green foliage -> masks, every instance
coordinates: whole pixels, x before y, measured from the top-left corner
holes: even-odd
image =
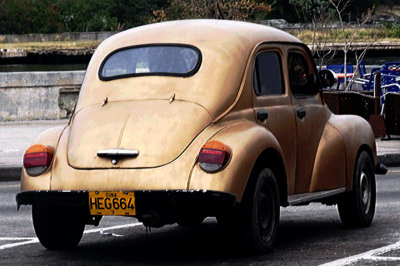
[[[393,23],[387,22],[383,24],[384,28],[383,33],[385,35],[380,37],[387,38],[400,38],[400,24],[398,23]]]
[[[276,3],[276,1],[243,0],[242,0],[171,0],[169,6],[164,10],[157,10],[153,13],[155,18],[153,20],[154,22],[158,21],[167,20],[185,19],[206,18],[228,19],[235,20],[259,20],[268,18],[272,10],[272,5],[268,2],[272,2]]]
[[[21,34],[26,33],[48,33],[68,31],[99,31],[115,29],[118,25],[117,18],[110,15],[115,11],[116,5],[114,0],[104,0],[100,1],[94,0],[58,0],[54,1],[50,0],[1,0],[0,5],[2,12],[0,12],[0,33],[7,34],[17,33]]]
[[[103,31],[110,30],[117,27],[117,19],[111,15],[116,7],[114,0],[104,0],[100,1],[94,0],[58,0],[57,3],[59,7],[60,12],[58,13],[61,15],[65,31]]]
[[[290,4],[295,8],[296,15],[299,22],[310,22],[314,19],[319,17],[322,14],[330,14],[335,20],[339,20],[338,16],[333,4],[328,0],[289,0]],[[358,20],[371,9],[377,5],[383,2],[382,0],[331,0],[336,5],[338,5],[343,21],[349,22]]]
[[[294,8],[298,21],[303,22],[309,22],[317,20],[322,14],[331,13],[332,15],[333,11],[330,2],[327,0],[290,0],[289,2]]]
[[[120,24],[126,29],[137,26],[149,23],[153,17],[153,11],[165,8],[169,5],[169,1],[161,0],[116,0],[116,8],[113,14],[117,19]]]
[[[350,4],[347,10],[347,16],[346,20],[349,21],[355,21],[366,13],[368,12],[368,10],[372,8],[381,2],[382,1],[372,0],[351,0]]]
[[[267,4],[271,5],[272,9],[271,12],[266,19],[281,18],[285,19],[290,22],[298,22],[296,11],[291,3],[290,4],[291,0],[269,0],[265,1],[261,1]]]
[[[292,22],[310,22],[325,14],[336,15],[328,0],[100,0],[0,0],[0,34],[47,33],[74,31],[96,31],[119,30],[159,21],[176,19],[197,18],[217,18],[253,21],[276,18],[282,18]],[[343,0],[351,2],[346,10],[344,20],[357,20],[366,10],[374,5],[383,5],[398,4],[398,0]],[[398,28],[388,30],[387,34],[394,35],[398,34]]]
[[[1,4],[0,27],[0,33],[21,33],[44,32],[56,32],[62,29],[62,24],[58,15],[58,7],[50,0],[2,0]]]

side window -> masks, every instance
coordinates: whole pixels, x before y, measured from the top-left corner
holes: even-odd
[[[289,53],[288,58],[288,63],[289,81],[292,93],[295,95],[313,95],[318,92],[313,75],[311,75],[310,69],[306,59],[302,54],[298,53]]]
[[[263,95],[277,95],[284,94],[285,90],[283,81],[281,63],[281,58],[277,52],[263,52],[257,56],[255,65],[254,78],[254,88],[256,95],[260,96]]]

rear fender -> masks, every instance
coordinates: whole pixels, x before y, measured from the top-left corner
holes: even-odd
[[[244,192],[252,170],[259,156],[267,149],[275,150],[282,157],[282,151],[278,142],[271,132],[253,122],[246,121],[223,130],[213,137],[212,140],[216,140],[221,142],[228,146],[231,150],[231,156],[227,165],[223,170],[215,173],[207,173],[200,168],[198,163],[195,164],[188,183],[188,189],[202,189],[226,192],[230,193],[236,196],[237,201],[241,201]]]
[[[21,175],[21,191],[38,190],[49,190],[50,188],[51,173],[51,169],[54,163],[55,157],[54,155],[53,160],[53,161],[50,167],[44,173],[40,175],[35,177],[29,176],[26,172],[25,168],[22,168]],[[53,154],[55,154],[56,149],[61,135],[66,126],[60,126],[51,128],[41,133],[34,141],[31,145],[38,144],[50,146],[53,151]]]

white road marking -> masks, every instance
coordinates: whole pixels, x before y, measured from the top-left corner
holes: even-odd
[[[141,223],[133,223],[131,224],[121,225],[109,227],[103,228],[98,228],[84,231],[84,234],[94,233],[99,232],[103,232],[109,230],[121,229],[122,228],[133,227],[138,226],[143,224]]]
[[[2,250],[30,244],[38,243],[39,242],[38,238],[18,237],[0,237],[0,242],[1,240],[12,241],[22,241],[24,242],[13,243],[2,245],[0,245],[0,250]],[[118,229],[132,227],[142,225],[142,223],[132,223],[130,224],[129,224],[114,226],[102,228],[93,229],[89,230],[85,230],[84,233],[85,234],[97,233],[98,232],[102,233],[105,231]],[[111,233],[111,235],[120,236],[120,235],[115,234]]]
[[[335,266],[351,264],[361,260],[387,261],[400,261],[400,257],[377,257],[380,255],[395,250],[400,249],[400,241],[396,243],[376,249],[368,251],[367,252],[352,256],[323,264],[321,265],[324,266],[331,266],[335,265]]]
[[[0,250],[2,250],[15,247],[29,244],[37,243],[40,241],[36,238],[34,238],[28,241],[20,242],[16,243],[12,243],[3,245],[0,246]]]
[[[369,260],[380,261],[400,261],[400,257],[384,257],[378,256],[380,257],[375,256],[371,256],[369,259]]]
[[[33,237],[0,237],[0,241],[16,241],[29,240],[36,239]]]
[[[106,236],[123,237],[122,236],[124,235],[117,234],[110,232],[108,232],[100,231],[100,234]]]

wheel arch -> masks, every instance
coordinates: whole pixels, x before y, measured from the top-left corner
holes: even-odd
[[[356,155],[354,162],[353,169],[353,173],[349,179],[348,180],[348,185],[352,191],[354,179],[354,172],[356,168],[356,165],[358,161],[360,155],[364,150],[369,155],[371,159],[373,164],[374,164],[374,156],[371,147],[366,144],[362,144],[359,148]]]
[[[366,151],[371,158],[372,162],[374,162],[374,155],[372,151],[371,147],[366,144],[362,144],[359,149],[357,153],[356,160],[357,160],[359,156],[362,151]]]
[[[272,148],[267,148],[259,155],[255,162],[246,186],[244,194],[246,194],[254,184],[256,181],[254,173],[259,167],[265,166],[270,167],[272,171],[275,175],[278,186],[279,191],[280,203],[281,206],[288,206],[287,189],[287,177],[285,169],[284,163],[279,152]]]
[[[354,173],[358,158],[362,151],[366,151],[370,157],[372,161],[373,165],[375,165],[376,159],[376,150],[375,141],[373,138],[372,142],[374,143],[367,143],[367,141],[360,141],[356,147],[354,142],[353,144],[346,143],[347,164],[347,177],[346,181],[347,191],[351,191],[353,188],[353,181]],[[350,151],[353,150],[355,151]]]

